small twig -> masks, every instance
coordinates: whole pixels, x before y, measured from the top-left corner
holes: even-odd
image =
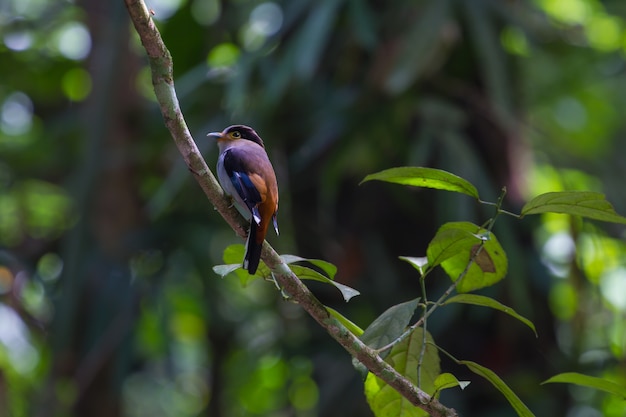
[[[425,285],[425,274],[420,274],[420,284],[423,302],[424,302],[423,307],[424,310],[423,321],[422,344],[418,361],[417,373],[418,387],[422,387],[421,380],[421,374],[423,359],[425,354],[427,337],[427,326],[426,313],[428,310],[428,303],[426,290]]]
[[[428,302],[426,298],[426,293],[425,288],[422,288],[422,296],[424,299],[424,304],[425,312],[422,317],[397,338],[388,344],[376,350],[379,354],[388,350],[405,339],[418,327],[423,325],[426,335],[426,322],[428,317],[433,314],[438,307],[442,306],[444,302],[458,286],[467,274],[484,247],[485,241],[481,239],[481,242],[470,258],[464,269],[458,277],[435,302]],[[490,218],[482,227],[491,233],[496,220],[499,214],[506,214],[508,213],[500,209],[507,191],[504,186],[496,203],[484,202],[489,205],[493,205],[496,210],[494,217]],[[425,350],[425,339],[424,341],[418,364],[418,386],[419,384],[420,368],[424,350]],[[422,286],[425,278],[432,269],[428,269],[421,275]],[[425,308],[429,305],[433,306],[428,309]],[[519,217],[517,214],[513,216]]]
[[[160,35],[143,0],[125,0],[128,12],[146,50],[150,63],[155,91],[166,125],[187,165],[208,198],[231,227],[242,237],[246,234],[245,223],[234,208],[230,208],[221,188],[200,154],[187,128],[177,99],[173,81],[171,56]],[[331,316],[323,305],[293,273],[268,243],[264,242],[262,253],[262,259],[271,270],[280,286],[309,313],[323,328],[355,358],[414,405],[437,417],[453,417],[458,415],[455,410],[445,406],[414,385],[410,380],[400,374],[387,363],[372,349],[367,346],[337,320]]]
[[[523,218],[521,214],[517,214],[503,209],[501,207],[505,196],[507,192],[506,187],[503,187],[500,195],[496,203],[485,201],[478,199],[478,202],[485,205],[492,206],[496,207],[496,215],[503,214],[511,216],[519,219]],[[495,217],[489,220],[495,221]]]

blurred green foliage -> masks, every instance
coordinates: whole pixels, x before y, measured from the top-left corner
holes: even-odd
[[[177,92],[189,127],[212,167],[217,150],[203,135],[232,123],[250,124],[263,136],[279,178],[281,236],[269,238],[279,251],[328,260],[339,267],[336,279],[362,292],[346,306],[336,290],[310,284],[318,296],[363,328],[388,307],[420,294],[414,270],[396,256],[423,256],[430,239],[443,221],[480,221],[486,213],[467,197],[372,183],[357,185],[368,174],[395,166],[420,165],[444,169],[472,181],[490,201],[505,184],[514,209],[541,192],[578,189],[604,192],[620,214],[626,213],[623,189],[626,126],[620,110],[626,107],[626,5],[622,0],[424,1],[306,0],[275,1],[159,0],[148,4],[174,58]],[[347,356],[294,305],[284,301],[271,283],[253,282],[243,289],[235,279],[219,279],[212,271],[228,244],[240,243],[203,197],[168,136],[155,102],[144,52],[132,30],[122,1],[5,0],[0,5],[0,416],[197,416],[363,416],[369,413],[360,381]],[[501,223],[495,231],[509,258],[509,276],[491,294],[535,322],[540,338],[512,329],[504,316],[459,306],[430,318],[429,332],[456,355],[488,366],[510,385],[538,415],[624,415],[624,400],[561,386],[538,387],[538,382],[561,371],[574,371],[623,381],[626,352],[626,251],[623,226],[601,226],[560,215],[545,214],[540,219]],[[485,385],[474,383],[461,394],[446,389],[441,400],[467,415],[512,415],[512,410]],[[473,378],[456,368],[458,379]],[[441,290],[433,279],[429,293]]]

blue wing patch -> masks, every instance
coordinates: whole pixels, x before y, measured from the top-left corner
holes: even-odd
[[[242,161],[230,150],[224,154],[224,168],[237,193],[249,209],[256,224],[260,224],[261,218],[257,207],[260,202],[261,204],[261,196],[246,171]]]
[[[248,208],[252,213],[255,223],[260,224],[261,220],[257,205],[261,202],[261,197],[258,191],[246,173],[234,171],[230,177],[233,184],[237,192]]]

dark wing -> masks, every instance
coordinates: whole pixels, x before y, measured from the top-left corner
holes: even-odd
[[[262,202],[261,194],[253,182],[249,173],[250,172],[245,163],[245,159],[238,156],[239,149],[230,149],[225,152],[223,162],[223,166],[237,193],[246,205],[252,214],[256,223],[260,223],[260,217],[257,206]]]

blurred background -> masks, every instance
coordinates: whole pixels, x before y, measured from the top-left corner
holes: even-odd
[[[604,192],[620,214],[626,214],[626,3],[622,0],[317,0],[155,0],[146,2],[173,56],[176,88],[187,123],[210,167],[215,167],[217,147],[204,135],[235,123],[251,124],[264,140],[280,181],[280,236],[267,235],[279,252],[330,261],[338,266],[337,280],[362,292],[347,305],[332,286],[309,285],[321,300],[364,328],[388,307],[420,295],[417,272],[397,256],[422,256],[439,225],[447,221],[485,222],[494,212],[465,195],[372,182],[358,185],[365,175],[395,166],[427,166],[447,170],[474,182],[484,200],[495,201],[504,185],[509,190],[503,208],[517,213],[526,200],[544,191],[589,190]],[[295,304],[285,301],[271,283],[255,281],[243,288],[236,277],[220,278],[212,270],[229,244],[241,242],[211,206],[188,171],[165,128],[155,100],[145,54],[121,0],[0,0],[0,417],[53,416],[254,416],[301,417],[370,416],[359,374],[352,368],[350,357]],[[458,358],[476,361],[498,373],[538,416],[626,416],[626,401],[586,389],[538,383],[559,372],[577,371],[626,383],[626,246],[623,226],[580,221],[559,214],[522,219],[500,217],[494,231],[508,254],[510,272],[504,281],[484,291],[535,322],[539,337],[509,316],[479,307],[451,306],[436,311],[428,326],[438,344]],[[444,392],[442,401],[467,416],[515,416],[502,394],[465,369],[442,358],[443,369],[473,383],[467,389]],[[444,274],[433,274],[427,284],[432,299],[450,284]]]

